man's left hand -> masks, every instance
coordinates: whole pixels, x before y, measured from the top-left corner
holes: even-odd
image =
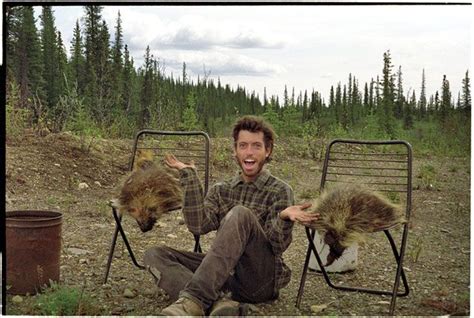
[[[313,222],[318,220],[320,215],[319,213],[310,213],[305,210],[311,207],[311,203],[306,203],[299,205],[291,206],[280,212],[280,218],[285,219],[283,220],[288,220],[299,223],[306,226],[311,224]]]

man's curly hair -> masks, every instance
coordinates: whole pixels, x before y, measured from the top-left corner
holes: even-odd
[[[261,117],[247,115],[249,116],[244,116],[238,119],[234,126],[233,131],[234,147],[236,147],[239,134],[240,130],[245,130],[254,133],[263,132],[264,138],[264,142],[266,150],[270,150],[270,155],[266,158],[265,162],[269,162],[273,159],[271,157],[273,149],[275,137],[274,131],[271,125]]]

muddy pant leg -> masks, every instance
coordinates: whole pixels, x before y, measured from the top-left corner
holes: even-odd
[[[263,302],[277,298],[275,291],[275,258],[269,242],[265,239],[253,240],[250,241],[235,268],[235,272],[229,279],[226,284],[227,288],[232,292],[232,297],[235,301],[250,303],[258,303]]]
[[[158,246],[148,249],[145,253],[144,262],[150,272],[155,278],[159,287],[166,291],[172,301],[177,300],[179,293],[186,285],[190,281],[193,274],[200,264],[205,254],[191,252],[181,251],[165,246]]]
[[[193,299],[201,303],[204,309],[208,309],[218,297],[221,290],[235,269],[240,275],[248,275],[248,280],[250,281],[255,278],[251,275],[261,275],[263,271],[254,269],[254,263],[267,268],[270,273],[272,273],[274,265],[273,258],[267,257],[269,253],[260,254],[255,253],[248,254],[246,249],[250,246],[252,250],[260,248],[270,249],[269,244],[261,227],[256,216],[248,209],[242,206],[236,206],[230,210],[226,216],[222,221],[211,247],[187,285],[180,295]],[[258,289],[262,286],[252,286],[250,282],[241,286],[243,288],[250,287],[253,289]],[[246,255],[244,264],[237,266],[243,255]],[[269,283],[272,285],[273,273]],[[261,259],[263,255],[266,259]],[[254,280],[258,283],[258,279]]]

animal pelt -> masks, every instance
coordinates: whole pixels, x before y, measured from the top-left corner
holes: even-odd
[[[148,151],[140,151],[134,169],[127,177],[120,188],[118,199],[118,210],[120,214],[127,213],[135,219],[143,232],[151,230],[158,219],[165,213],[180,207],[182,203],[182,190],[178,179],[171,169],[164,167],[153,162],[153,155]]]
[[[328,266],[341,256],[345,249],[355,243],[363,243],[366,239],[366,234],[387,229],[406,222],[405,218],[400,207],[392,203],[385,197],[381,194],[360,186],[350,185],[340,185],[323,191],[321,195],[313,204],[312,212],[320,213],[320,219],[311,223],[310,227],[318,230],[323,237],[325,242],[330,248],[326,266]]]

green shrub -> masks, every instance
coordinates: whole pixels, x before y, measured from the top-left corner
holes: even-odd
[[[56,283],[52,283],[50,287],[43,290],[43,293],[38,296],[35,302],[35,307],[39,310],[39,314],[43,315],[56,316],[85,315],[100,315],[102,312],[91,296],[86,293],[83,289],[79,290],[78,288],[62,286]]]
[[[435,184],[436,172],[435,168],[431,165],[429,164],[425,164],[420,167],[420,173],[416,176],[420,179],[422,188],[428,189],[432,189],[433,188]]]
[[[28,125],[29,121],[31,117],[31,111],[25,108],[19,108],[19,89],[15,82],[11,82],[7,89],[6,102],[6,132],[7,136],[14,137],[20,136]]]

